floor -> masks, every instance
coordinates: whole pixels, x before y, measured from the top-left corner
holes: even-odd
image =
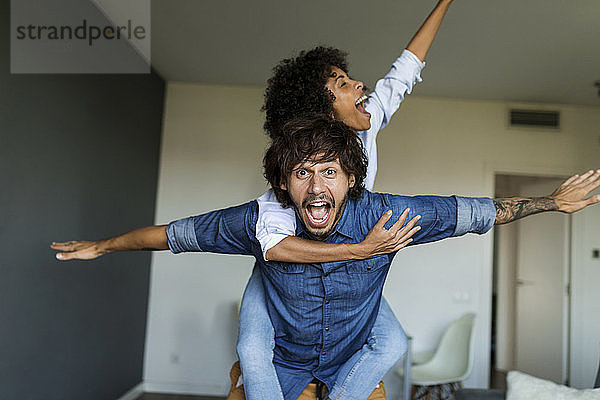
[[[136,399],[137,400],[222,400],[226,398],[224,397],[199,396],[193,395],[178,395],[170,394],[150,393],[146,393]],[[495,389],[506,390],[506,372],[499,371],[492,369],[490,377],[490,388]]]
[[[222,400],[226,398],[224,397],[201,396],[191,395],[179,395],[171,394],[149,393],[144,393],[142,396],[137,398],[136,400]]]

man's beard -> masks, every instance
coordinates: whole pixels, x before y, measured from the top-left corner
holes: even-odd
[[[326,231],[322,233],[315,233],[311,232],[304,220],[302,213],[302,208],[300,207],[294,202],[296,212],[301,222],[304,226],[304,230],[308,235],[310,237],[315,240],[323,241],[334,231],[337,224],[341,218],[347,202],[348,196],[347,192],[340,204],[340,208],[337,208],[333,223],[330,228]],[[315,196],[305,198],[302,203],[304,207],[310,202],[315,200],[319,200],[321,198]],[[327,198],[331,201],[332,208],[335,208],[335,200],[330,197]]]

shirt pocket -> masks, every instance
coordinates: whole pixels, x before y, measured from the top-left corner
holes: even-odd
[[[303,264],[282,263],[278,262],[267,262],[267,266],[278,272],[284,274],[299,274],[303,273],[305,269],[305,265]]]
[[[348,262],[346,266],[346,271],[349,281],[347,295],[349,295],[348,301],[361,303],[380,292],[386,277],[390,263],[389,258],[385,255],[378,255],[365,260],[360,260]]]
[[[369,274],[374,273],[388,265],[389,265],[390,261],[386,255],[378,255],[367,259],[361,260],[351,261],[347,263],[346,268],[348,274]]]
[[[306,285],[305,268],[305,264],[298,264],[275,262],[267,262],[267,272],[270,276],[271,280],[274,281],[277,292],[283,298],[291,302],[289,305],[293,305],[297,302],[301,302],[304,300],[305,296],[304,290]]]

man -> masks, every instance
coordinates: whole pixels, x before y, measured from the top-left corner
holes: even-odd
[[[196,251],[253,255],[256,259],[265,291],[268,310],[275,330],[275,350],[274,361],[285,399],[294,399],[319,392],[311,382],[315,379],[330,388],[335,380],[341,366],[367,343],[380,304],[383,285],[395,253],[379,255],[363,260],[314,264],[297,264],[265,261],[260,245],[255,236],[258,207],[256,200],[242,205],[176,221],[168,225],[142,228],[117,237],[96,242],[53,243],[52,248],[63,252],[56,255],[61,260],[78,258],[90,259],[112,251],[152,249],[169,249],[173,252]],[[600,196],[584,197],[600,185],[600,170],[574,176],[561,185],[552,195],[540,198],[519,198],[501,199],[425,196],[409,197],[363,191],[367,167],[362,147],[355,133],[344,124],[327,117],[295,120],[287,124],[279,137],[273,139],[264,159],[264,173],[279,201],[295,210],[297,221],[296,236],[332,243],[351,245],[360,242],[369,230],[378,231],[392,228],[378,219],[388,210],[399,213],[409,208],[409,216],[420,216],[419,231],[415,233],[412,244],[426,243],[471,232],[483,234],[495,224],[506,223],[528,215],[546,211],[573,212],[600,201]]]
[[[368,166],[365,186],[369,191],[373,188],[377,167],[376,139],[378,132],[386,126],[404,98],[421,79],[420,73],[424,65],[424,59],[453,0],[439,0],[434,8],[385,77],[378,81],[373,92],[366,97],[362,82],[350,78],[346,53],[334,48],[318,47],[301,53],[296,57],[283,60],[276,66],[265,91],[265,131],[272,139],[281,134],[282,126],[291,119],[301,116],[324,114],[343,122],[358,132],[368,158]],[[399,250],[407,244],[410,234],[385,242],[379,242],[382,246],[363,243],[363,247],[337,246],[295,237],[295,217],[293,211],[282,207],[270,190],[258,199],[259,212],[256,234],[265,258],[274,261],[297,262],[326,262],[366,258],[376,254]],[[284,400],[273,363],[274,330],[266,309],[264,290],[256,267],[245,289],[239,315],[239,329],[237,349],[243,374],[245,395],[250,400]],[[407,336],[384,298],[371,334],[373,345],[365,347],[344,365],[331,392],[332,398],[353,400],[366,398],[387,372],[405,353],[407,346]]]

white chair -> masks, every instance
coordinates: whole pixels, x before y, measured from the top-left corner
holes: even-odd
[[[424,363],[411,367],[410,376],[412,387],[410,399],[419,399],[424,398],[428,400],[433,398],[444,399],[451,398],[456,390],[462,387],[462,381],[468,377],[472,368],[472,361],[471,340],[475,314],[469,313],[449,324],[432,358]],[[404,370],[397,370],[398,375],[404,376]]]

